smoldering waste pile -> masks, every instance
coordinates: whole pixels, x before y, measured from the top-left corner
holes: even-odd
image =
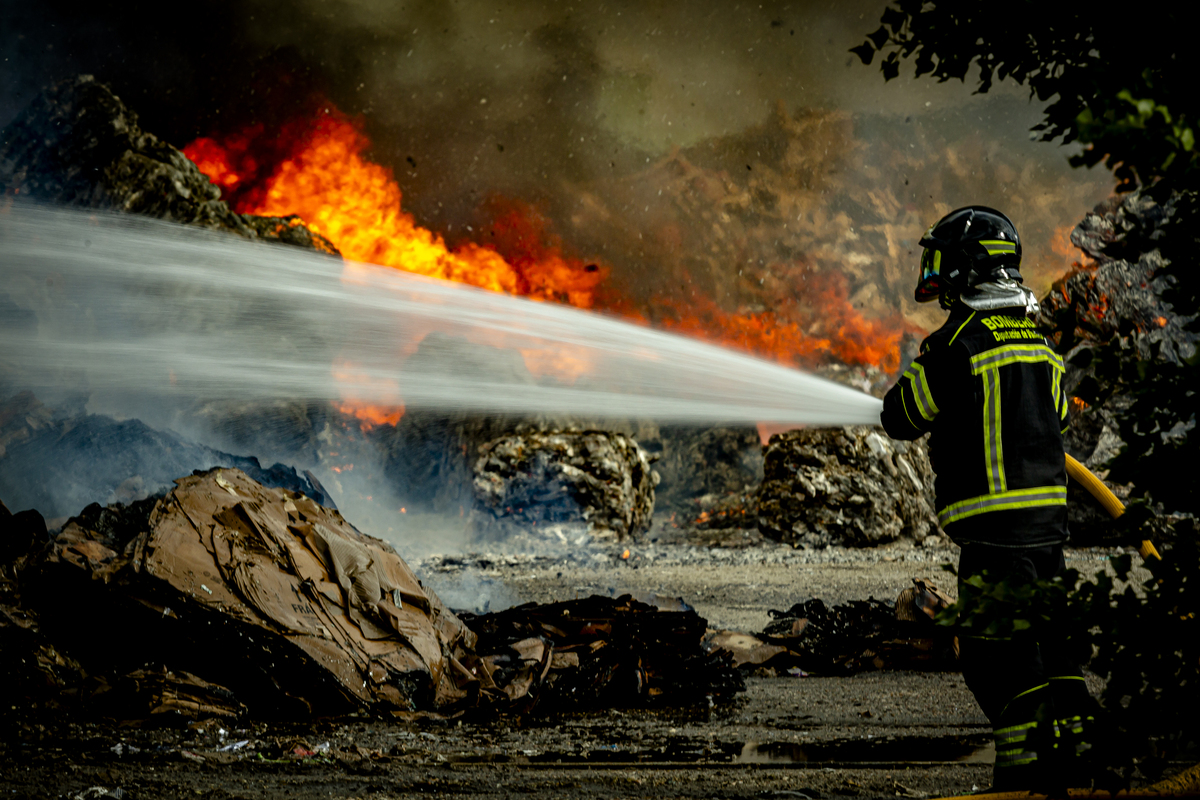
[[[39,516],[0,511],[0,539],[29,546],[3,567],[0,589],[0,660],[6,685],[35,702],[127,717],[159,714],[304,717],[367,710],[377,713],[432,711],[450,714],[468,709],[529,710],[547,692],[559,707],[605,701],[622,705],[662,702],[683,703],[737,691],[741,684],[723,657],[706,655],[699,647],[705,624],[694,612],[663,612],[628,599],[597,598],[552,606],[514,609],[497,616],[460,620],[420,583],[391,546],[358,532],[337,513],[296,492],[263,487],[236,470],[219,468],[180,479],[171,493],[124,506],[89,506],[49,543]]]
[[[1196,334],[1188,328],[1192,318],[1178,313],[1163,297],[1173,283],[1166,271],[1167,263],[1160,251],[1174,208],[1174,197],[1158,203],[1149,193],[1135,192],[1102,202],[1073,229],[1070,239],[1084,257],[1075,270],[1057,283],[1043,300],[1039,321],[1065,357],[1067,393],[1102,397],[1104,402],[1094,406],[1075,401],[1065,442],[1068,452],[1104,477],[1107,462],[1124,447],[1117,418],[1130,407],[1131,399],[1097,370],[1102,352],[1111,344],[1117,345],[1122,360],[1179,362],[1196,357]],[[1073,540],[1084,543],[1112,541],[1112,521],[1087,492],[1071,481],[1068,506]],[[1110,488],[1122,499],[1129,498],[1130,486],[1110,483]]]

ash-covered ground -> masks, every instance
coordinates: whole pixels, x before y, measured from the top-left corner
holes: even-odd
[[[759,672],[748,674],[746,691],[729,702],[668,709],[617,709],[564,713],[541,707],[531,714],[482,718],[417,715],[395,720],[362,716],[297,723],[253,722],[238,726],[208,718],[170,727],[70,720],[14,707],[5,714],[0,779],[14,797],[346,797],[574,795],[585,797],[934,797],[966,794],[990,784],[990,729],[957,672],[867,671],[844,677]],[[749,531],[725,531],[724,547],[705,542],[702,534],[674,534],[669,520],[661,520],[638,541],[566,549],[546,544],[541,554],[487,553],[429,558],[412,564],[421,578],[452,605],[461,597],[495,605],[621,593],[684,599],[714,626],[758,632],[770,621],[767,612],[813,596],[834,604],[873,597],[891,599],[915,577],[928,576],[948,587],[954,578],[940,569],[958,558],[952,546],[921,547],[905,542],[874,548],[795,549],[759,538]],[[1103,568],[1112,551],[1078,548],[1067,552],[1068,565],[1088,574]]]

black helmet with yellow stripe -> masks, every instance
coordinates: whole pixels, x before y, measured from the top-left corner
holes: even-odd
[[[1005,278],[1022,281],[1019,269],[1022,249],[1015,227],[1003,213],[985,206],[968,206],[951,212],[928,229],[919,243],[925,249],[921,261],[921,274],[914,295],[918,303],[940,298],[944,307],[948,306],[948,298],[956,297],[964,290],[984,282]]]

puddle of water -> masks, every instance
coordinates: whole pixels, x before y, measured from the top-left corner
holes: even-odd
[[[992,763],[994,759],[994,747],[990,733],[976,735],[928,738],[924,737],[887,737],[798,743],[790,742],[746,742],[732,760],[736,763],[875,762],[939,762]]]
[[[529,751],[507,754],[449,756],[448,760],[455,763],[560,764],[653,763],[798,764],[809,763],[936,762],[993,763],[995,750],[989,733],[969,735],[942,737],[885,737],[803,743],[781,742],[726,743],[688,740],[672,742],[664,747],[640,751],[609,745],[586,751],[575,752]]]

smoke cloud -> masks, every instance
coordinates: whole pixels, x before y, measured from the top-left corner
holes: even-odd
[[[989,131],[1038,162],[1062,161],[1059,151],[1028,143],[1024,133],[1039,116],[1035,105],[996,102],[1024,95],[1018,87],[1000,86],[989,96],[972,96],[964,86],[903,78],[885,84],[875,67],[864,67],[847,51],[873,29],[885,4],[879,0],[705,3],[617,1],[590,3],[419,0],[400,4],[383,0],[298,0],[285,6],[263,0],[195,2],[174,16],[149,3],[26,3],[4,0],[5,31],[0,35],[0,125],[6,123],[42,85],[78,72],[93,72],[140,112],[147,127],[177,144],[224,127],[253,122],[272,123],[322,94],[351,114],[363,114],[377,146],[376,158],[395,167],[413,208],[430,217],[440,207],[471,202],[487,191],[527,193],[561,180],[582,181],[633,168],[676,147],[685,147],[762,122],[777,101],[790,109],[818,107],[864,114],[935,116],[943,126]]]

